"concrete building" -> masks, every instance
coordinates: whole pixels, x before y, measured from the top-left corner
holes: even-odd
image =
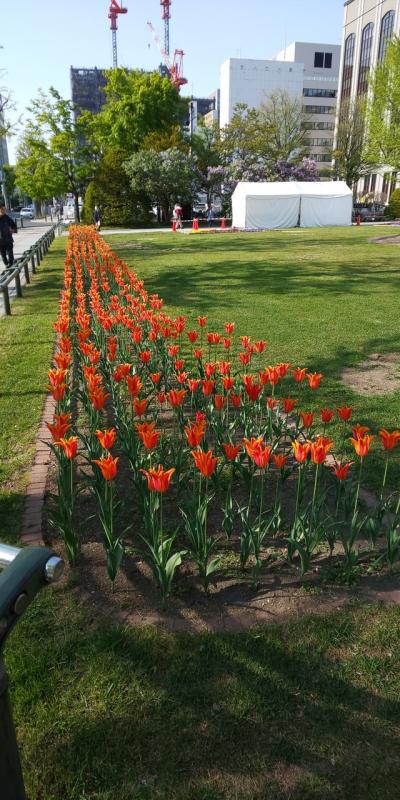
[[[245,103],[251,107],[259,107],[273,90],[279,89],[286,90],[291,97],[301,99],[304,112],[307,118],[306,124],[311,157],[316,160],[320,168],[325,168],[330,165],[334,134],[340,58],[340,45],[315,43],[293,42],[270,60],[240,59],[230,59],[221,66],[221,102],[220,123],[221,127],[229,123],[236,103]]]
[[[393,35],[400,36],[400,0],[347,0],[344,4],[344,21],[342,54],[340,70],[338,114],[340,111],[340,102],[365,95],[368,91],[368,80],[378,63],[384,59],[387,43]],[[390,165],[386,173],[367,175],[359,181],[357,188],[358,199],[363,201],[375,199],[380,202],[386,202],[396,185],[396,179],[390,176]]]
[[[71,96],[72,102],[76,105],[78,109],[90,111],[93,113],[98,113],[104,104],[106,98],[103,90],[106,84],[106,79],[104,70],[96,68],[75,68],[71,66],[70,70]]]

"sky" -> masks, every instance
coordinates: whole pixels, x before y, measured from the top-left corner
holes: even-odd
[[[294,40],[341,44],[344,0],[199,0],[172,0],[170,27],[171,51],[176,47],[185,51],[184,72],[188,82],[182,93],[205,97],[219,86],[219,67],[228,57],[257,58],[270,58]],[[51,0],[20,0],[3,13],[0,29],[0,87],[7,87],[12,91],[16,109],[9,116],[12,121],[26,118],[26,108],[41,88],[46,91],[52,84],[65,97],[70,97],[69,66],[106,68],[112,66],[112,51],[108,15],[109,0],[70,0],[62,2]],[[128,13],[119,17],[118,44],[118,64],[132,68],[157,69],[161,56],[146,24],[149,19],[163,39],[163,27],[159,0],[123,0]],[[13,164],[18,135],[8,141],[10,160]]]

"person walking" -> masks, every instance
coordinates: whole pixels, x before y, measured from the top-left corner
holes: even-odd
[[[6,208],[4,204],[0,204],[0,254],[4,264],[6,267],[10,267],[14,264],[13,241],[12,233],[17,233],[17,227],[15,222],[6,212]]]
[[[101,216],[99,207],[95,204],[93,215],[93,220],[97,231],[100,232],[101,226]]]
[[[183,227],[182,219],[183,217],[183,211],[182,206],[178,203],[176,203],[173,210],[173,216],[175,220],[176,218],[176,228],[178,229],[182,229]]]
[[[207,208],[206,215],[209,225],[209,227],[212,227],[212,223],[214,218],[214,213],[211,203]]]

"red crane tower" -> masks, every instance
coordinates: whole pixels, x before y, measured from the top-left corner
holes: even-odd
[[[181,86],[187,84],[187,79],[183,77],[183,61],[184,51],[182,50],[175,49],[172,60],[163,48],[159,37],[155,30],[154,25],[150,22],[146,22],[160,51],[163,59],[163,63],[166,65],[171,83],[180,91]]]
[[[169,31],[170,9],[171,4],[172,0],[160,0],[160,4],[162,7],[162,19],[164,22],[164,51],[169,57],[170,53],[170,44]]]
[[[117,48],[117,40],[118,18],[118,14],[127,14],[127,8],[125,8],[119,3],[115,0],[110,0],[110,4],[108,17],[110,20],[110,27],[112,34],[113,63],[113,68],[116,68],[118,65]]]

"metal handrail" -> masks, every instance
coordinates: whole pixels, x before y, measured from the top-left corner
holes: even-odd
[[[44,567],[44,576],[47,583],[56,582],[61,577],[63,570],[63,560],[55,556],[50,556]],[[7,545],[0,543],[0,570],[4,569],[10,565],[21,552],[21,548]]]
[[[14,279],[15,283],[17,297],[23,297],[20,275],[22,268],[25,275],[26,283],[30,283],[29,262],[30,262],[32,274],[35,274],[40,263],[45,253],[47,253],[51,243],[54,239],[57,231],[60,236],[61,225],[58,221],[50,227],[31,247],[31,248],[23,253],[21,257],[17,259],[11,267],[5,269],[3,275],[0,276],[0,290],[3,294],[5,313],[7,316],[11,315],[11,307],[8,286]]]

